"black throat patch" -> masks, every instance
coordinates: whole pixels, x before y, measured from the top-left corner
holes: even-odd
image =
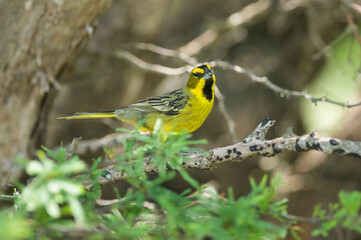
[[[209,79],[205,81],[205,84],[203,88],[203,94],[208,101],[211,101],[213,98],[212,85],[213,87],[213,79]]]

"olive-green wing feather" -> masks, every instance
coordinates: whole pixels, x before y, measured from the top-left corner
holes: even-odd
[[[150,114],[158,114],[160,113],[169,116],[174,116],[179,114],[181,110],[185,107],[189,98],[190,97],[185,94],[184,89],[180,89],[164,94],[160,96],[152,97],[137,102],[126,107],[119,109],[114,112],[120,120],[133,123],[135,124],[144,119],[146,119],[146,116]]]
[[[188,98],[184,93],[184,89],[180,89],[173,91],[160,96],[152,97],[139,101],[134,104],[130,105],[133,107],[138,108],[146,107],[144,108],[149,111],[149,107],[153,108],[153,112],[158,112],[162,113],[166,115],[178,115],[182,109],[186,106]]]

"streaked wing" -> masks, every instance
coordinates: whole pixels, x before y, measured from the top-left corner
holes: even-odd
[[[160,96],[152,97],[139,101],[134,104],[131,105],[134,107],[150,107],[154,108],[154,110],[164,113],[166,115],[175,115],[179,114],[180,110],[184,108],[187,103],[187,98],[186,100],[183,91],[183,89],[179,89],[174,91],[173,91]]]

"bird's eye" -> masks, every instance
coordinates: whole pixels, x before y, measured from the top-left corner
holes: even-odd
[[[197,72],[193,74],[195,75],[193,76],[198,77],[202,77],[202,74],[198,72]]]

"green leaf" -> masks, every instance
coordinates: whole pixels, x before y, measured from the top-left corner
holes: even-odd
[[[312,231],[311,235],[313,236],[317,236],[322,235],[320,236],[327,237],[328,235],[328,231],[322,228],[318,228],[320,229],[316,229]]]
[[[355,192],[347,193],[343,191],[340,191],[339,194],[339,200],[342,206],[347,212],[353,216],[357,216],[361,206],[361,192]]]
[[[22,240],[23,239],[32,239],[33,231],[33,225],[32,221],[28,218],[23,217],[16,215],[17,216],[12,216],[9,214],[4,213],[6,212],[0,212],[0,239]]]
[[[59,218],[60,216],[60,208],[57,203],[57,202],[53,201],[55,200],[50,200],[45,206],[46,209],[48,214],[52,217],[55,218]]]
[[[31,161],[27,164],[26,168],[26,172],[30,175],[34,175],[42,173],[44,168],[42,163],[38,161]]]
[[[80,202],[79,201],[79,200],[72,196],[69,196],[68,199],[70,208],[73,214],[76,221],[80,223],[84,223],[86,222],[86,218],[82,207]]]

